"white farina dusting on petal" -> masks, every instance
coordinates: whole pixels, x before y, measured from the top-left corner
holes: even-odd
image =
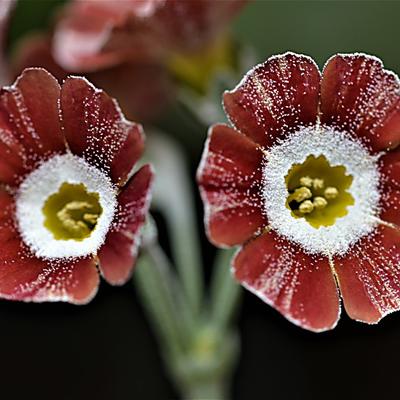
[[[19,230],[23,240],[37,257],[48,259],[58,259],[82,257],[95,253],[103,243],[112,223],[117,207],[116,191],[110,179],[103,173],[80,158],[71,154],[55,156],[42,164],[35,170],[27,176],[20,186],[16,198],[16,217]],[[64,182],[75,184],[84,184],[88,192],[95,192],[99,194],[99,202],[103,210],[94,229],[89,237],[81,241],[72,240],[56,240],[51,233],[44,225],[45,217],[42,210],[44,204],[49,196],[57,192]]]
[[[316,254],[329,254],[334,255],[345,254],[351,245],[359,239],[373,231],[377,223],[373,217],[379,214],[378,204],[380,199],[379,186],[380,177],[377,166],[378,156],[372,156],[365,147],[347,134],[336,131],[331,128],[318,126],[318,132],[315,127],[307,127],[301,129],[286,140],[269,149],[265,162],[263,173],[265,211],[271,228],[284,237],[302,246],[306,252]],[[337,219],[333,225],[314,228],[303,218],[294,218],[286,205],[288,193],[285,178],[293,164],[302,164],[309,155],[319,156],[323,154],[331,166],[345,166],[347,174],[352,175],[353,181],[348,191],[354,198],[354,205],[348,206],[348,215]]]

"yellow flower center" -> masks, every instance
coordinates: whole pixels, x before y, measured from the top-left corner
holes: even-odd
[[[60,187],[58,192],[51,195],[47,199],[42,209],[45,218],[44,225],[53,235],[56,240],[67,240],[72,239],[77,241],[81,241],[90,236],[92,232],[95,228],[98,220],[102,213],[102,208],[99,202],[99,193],[89,193],[84,184],[77,184],[63,183]]]
[[[288,194],[286,205],[291,211],[294,218],[304,218],[309,224],[315,228],[333,225],[337,218],[343,217],[348,213],[347,207],[354,204],[354,198],[347,190],[351,186],[353,179],[352,175],[346,175],[346,168],[343,166],[331,166],[324,156],[316,157],[311,155],[301,164],[294,164],[289,171],[285,178]]]

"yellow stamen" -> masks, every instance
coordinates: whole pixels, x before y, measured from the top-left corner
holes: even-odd
[[[299,206],[299,211],[303,214],[307,214],[311,213],[314,209],[314,206],[311,200],[304,200]]]
[[[337,218],[340,218],[348,214],[347,207],[354,204],[354,199],[348,191],[353,179],[351,175],[346,174],[346,170],[344,166],[331,166],[326,158],[322,155],[317,157],[311,155],[301,164],[294,164],[285,178],[288,194],[286,205],[291,211],[293,218],[303,218],[312,226],[317,229],[322,226],[330,226],[334,224]]]
[[[329,200],[334,199],[338,196],[339,192],[338,191],[335,187],[327,187],[324,192],[324,197]]]
[[[315,178],[313,181],[313,186],[314,190],[320,190],[324,188],[324,181],[323,179]]]
[[[327,205],[328,204],[327,200],[324,197],[318,196],[313,199],[313,204],[315,209],[318,210],[324,209]]]
[[[300,203],[301,202],[312,197],[312,193],[310,189],[306,187],[301,187],[297,189],[293,192],[292,199]]]
[[[83,220],[88,223],[94,225],[97,223],[99,216],[98,214],[85,213],[83,216]]]
[[[308,176],[305,176],[300,178],[300,185],[305,187],[310,188],[313,186],[313,179]]]
[[[67,240],[71,239],[79,241],[89,237],[96,226],[98,220],[102,212],[102,208],[99,202],[99,195],[96,193],[89,193],[83,184],[71,184],[66,182],[61,185],[58,192],[49,196],[44,205],[42,210],[45,218],[44,225],[53,235],[56,240]]]
[[[74,219],[74,212],[84,212],[85,210],[93,208],[93,207],[90,203],[82,201],[73,201],[68,203],[56,214],[62,225],[66,229],[72,233],[86,234],[90,232],[89,228],[83,221]],[[99,215],[93,214],[87,214],[87,213],[83,215],[83,220],[92,223],[90,224],[95,224]],[[88,221],[87,216],[93,220],[93,217],[95,217],[94,222],[95,223]]]

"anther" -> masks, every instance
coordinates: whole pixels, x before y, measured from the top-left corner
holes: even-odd
[[[61,222],[64,228],[71,232],[76,233],[82,232],[86,234],[89,232],[89,228],[85,222],[86,222],[92,225],[96,224],[99,215],[87,213],[83,214],[83,221],[77,220],[73,218],[72,212],[81,211],[92,208],[94,207],[88,202],[77,201],[73,201],[66,204],[61,210],[57,212],[57,217]]]
[[[312,193],[310,189],[306,187],[301,187],[297,189],[293,192],[292,198],[295,200],[300,203],[301,202],[312,197]]]
[[[320,210],[326,207],[328,203],[326,199],[322,197],[318,196],[313,199],[313,205],[316,210]]]
[[[83,216],[83,220],[87,222],[92,225],[95,225],[97,222],[99,217],[100,216],[96,214],[86,213]]]
[[[327,187],[324,192],[324,197],[329,200],[335,199],[338,195],[339,194],[338,190],[334,187]]]
[[[308,176],[303,176],[305,177],[301,177],[299,183],[300,181],[300,185],[309,188],[311,188],[313,184],[313,180],[312,178]]]
[[[303,214],[307,214],[311,213],[314,209],[314,206],[311,200],[304,200],[299,206],[299,212]]]
[[[324,188],[324,181],[323,179],[315,178],[313,181],[313,186],[314,190],[319,190]]]

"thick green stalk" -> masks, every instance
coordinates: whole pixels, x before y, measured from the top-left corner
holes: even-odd
[[[156,243],[142,252],[137,264],[134,277],[134,282],[142,298],[142,303],[147,311],[148,316],[159,339],[165,354],[174,357],[179,357],[184,351],[184,344],[185,340],[183,327],[178,310],[180,309],[174,296],[174,289],[176,286],[171,275],[172,271],[166,262],[166,258]]]
[[[194,200],[189,179],[186,172],[187,166],[177,145],[166,136],[152,131],[147,146],[149,160],[154,164],[157,174],[153,195],[153,203],[155,207],[161,210],[167,222],[172,248],[173,256],[179,277],[192,314],[195,316],[199,314],[203,297],[203,282],[201,256],[199,246],[200,240],[196,228],[196,218],[194,208]]]
[[[234,248],[229,250],[219,250],[217,254],[213,269],[214,271],[211,285],[210,294],[211,320],[214,325],[219,329],[225,329],[229,327],[234,315],[237,310],[240,299],[241,291],[241,287],[234,279],[230,271],[231,261],[235,252]]]

